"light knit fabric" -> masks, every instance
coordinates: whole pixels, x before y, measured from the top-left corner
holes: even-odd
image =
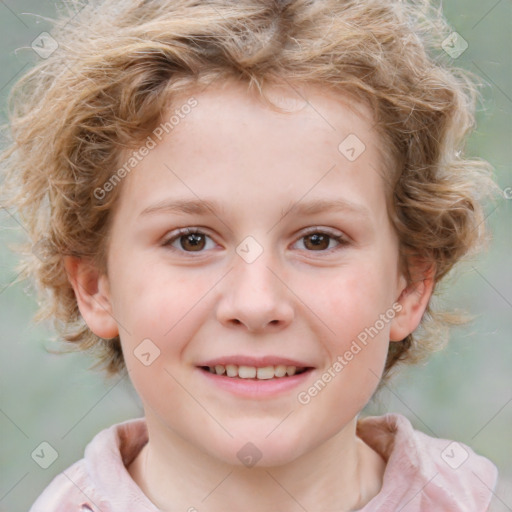
[[[383,416],[360,419],[357,428],[357,435],[382,456],[387,461],[381,490],[360,512],[487,512],[493,492],[497,480],[497,469],[489,460],[476,454],[466,445],[432,437],[413,429],[411,424],[404,416],[397,414],[388,414]],[[86,448],[84,457],[57,476],[44,491],[31,508],[29,512],[158,512],[158,508],[145,496],[130,476],[126,468],[148,441],[145,419],[136,419],[115,425],[98,433]]]

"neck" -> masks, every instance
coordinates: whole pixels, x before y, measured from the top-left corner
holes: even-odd
[[[227,464],[202,452],[167,429],[161,430],[148,421],[149,441],[130,466],[128,470],[134,480],[153,503],[161,510],[198,510],[206,512],[221,512],[227,509],[260,512],[272,510],[316,510],[356,510],[362,507],[378,493],[381,487],[385,463],[382,458],[355,435],[356,418],[340,432],[313,450],[288,463],[278,466],[249,468]]]

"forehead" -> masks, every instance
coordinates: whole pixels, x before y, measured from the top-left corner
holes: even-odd
[[[347,93],[337,93],[319,85],[309,84],[266,84],[262,91],[250,90],[246,84],[228,80],[221,84],[214,83],[202,89],[195,88],[174,98],[172,108],[162,114],[162,123],[171,118],[173,113],[189,102],[192,97],[197,101],[199,108],[195,108],[189,122],[182,122],[179,130],[173,130],[173,136],[177,144],[180,139],[190,137],[200,124],[203,132],[214,127],[212,137],[259,134],[265,129],[269,131],[281,131],[282,138],[275,143],[281,143],[287,138],[300,139],[305,132],[309,137],[314,133],[325,136],[330,133],[331,137],[326,137],[326,143],[338,149],[337,143],[349,128],[357,135],[365,146],[376,145],[376,150],[381,152],[373,114],[368,106]],[[239,128],[244,128],[243,132],[239,132]],[[183,121],[188,121],[185,115]]]
[[[384,157],[381,140],[374,126],[373,115],[368,107],[347,95],[335,93],[319,86],[280,85],[266,87],[264,93],[268,100],[286,112],[281,112],[268,106],[258,92],[249,91],[245,84],[227,81],[221,85],[211,84],[204,90],[192,89],[173,98],[172,107],[163,112],[158,136],[152,135],[157,144],[128,177],[125,190],[122,195],[129,195],[132,210],[139,212],[158,201],[165,200],[170,192],[197,198],[206,198],[222,184],[222,193],[231,192],[233,204],[243,192],[246,203],[261,201],[262,194],[272,195],[283,204],[291,202],[307,193],[310,199],[316,199],[328,189],[338,189],[352,196],[368,196],[366,202],[378,199],[379,205],[383,187],[382,177]],[[193,108],[183,107],[194,104]],[[368,181],[373,181],[373,189]]]

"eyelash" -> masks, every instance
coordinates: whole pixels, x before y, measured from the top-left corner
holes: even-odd
[[[338,243],[338,246],[333,248],[315,251],[313,250],[303,249],[307,252],[316,253],[314,252],[325,253],[330,253],[349,245],[350,243],[349,239],[343,235],[334,233],[328,230],[319,228],[312,228],[301,236],[298,240],[300,240],[308,236],[316,234],[325,235]],[[179,229],[177,232],[165,240],[162,245],[167,248],[175,252],[188,253],[193,254],[196,252],[200,254],[204,253],[204,250],[198,251],[187,251],[181,248],[172,247],[172,243],[187,235],[194,234],[203,235],[211,239],[212,239],[209,235],[197,228],[192,228],[188,227]]]

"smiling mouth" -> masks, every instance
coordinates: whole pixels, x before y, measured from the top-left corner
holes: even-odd
[[[203,366],[199,367],[204,371],[221,376],[225,376],[236,379],[244,379],[267,380],[275,378],[286,378],[303,373],[312,369],[313,368],[305,367],[287,366],[283,365],[259,367],[229,364],[227,365]]]

